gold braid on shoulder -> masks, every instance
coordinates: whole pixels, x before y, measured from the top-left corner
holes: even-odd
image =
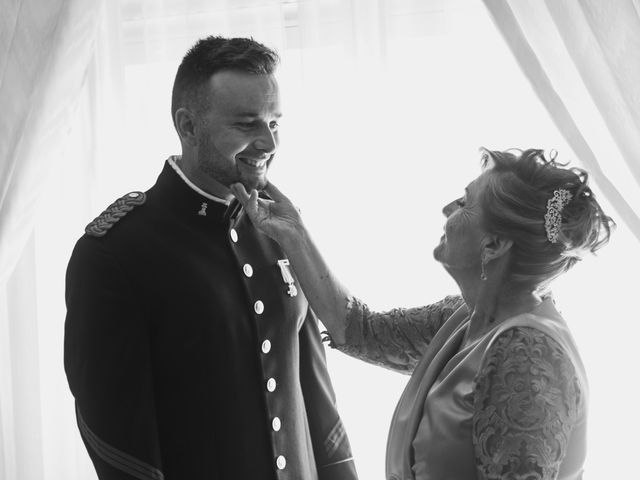
[[[85,234],[96,237],[101,237],[105,235],[109,229],[123,217],[137,206],[144,204],[146,200],[146,196],[144,192],[135,191],[137,192],[131,192],[118,199],[114,202],[88,225],[85,229]]]

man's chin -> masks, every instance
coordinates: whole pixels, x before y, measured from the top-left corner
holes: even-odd
[[[263,177],[263,178],[259,180],[242,178],[240,181],[248,192],[252,190],[262,191],[268,183],[267,177]]]

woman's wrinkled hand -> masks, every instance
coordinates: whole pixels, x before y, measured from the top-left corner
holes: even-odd
[[[270,182],[263,191],[272,199],[264,199],[259,197],[257,190],[253,189],[249,193],[241,183],[236,183],[230,186],[231,191],[241,204],[255,227],[262,232],[280,243],[294,239],[303,225],[299,209],[281,192]]]

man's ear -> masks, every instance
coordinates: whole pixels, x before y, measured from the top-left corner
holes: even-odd
[[[182,143],[193,147],[197,146],[196,128],[194,115],[189,109],[182,107],[175,112],[174,120],[177,131]]]
[[[483,261],[486,263],[504,256],[509,252],[513,245],[513,241],[497,235],[487,235],[483,240],[482,253],[481,253]]]

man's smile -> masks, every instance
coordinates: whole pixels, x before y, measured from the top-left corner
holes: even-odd
[[[255,159],[243,157],[237,157],[237,160],[243,164],[250,167],[258,169],[262,169],[262,168],[266,167],[267,162],[269,159],[269,157],[261,159]]]

